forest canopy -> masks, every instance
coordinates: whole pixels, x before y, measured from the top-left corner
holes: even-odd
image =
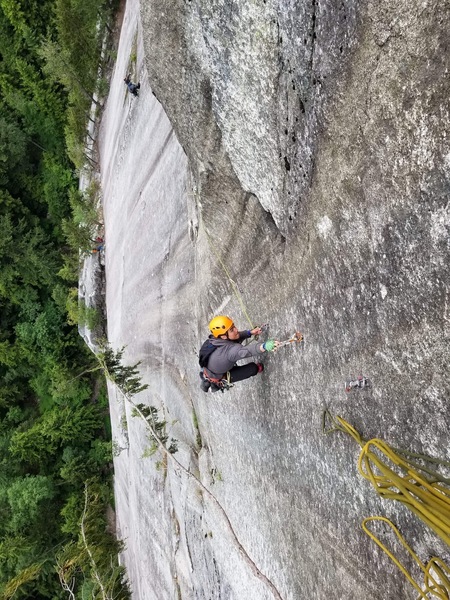
[[[74,224],[74,199],[79,198],[78,176],[86,161],[92,169],[93,161],[84,154],[88,123],[92,121],[91,107],[99,106],[98,95],[105,60],[102,48],[107,40],[116,6],[106,0],[0,0],[0,417],[0,597],[5,598],[67,598],[69,588],[73,597],[96,597],[96,584],[89,572],[93,562],[88,560],[80,535],[80,525],[99,549],[98,568],[111,568],[110,555],[115,556],[119,546],[106,530],[105,509],[112,499],[110,486],[112,455],[106,389],[92,356],[67,313],[68,300],[77,284],[80,251],[87,251],[90,231],[80,245],[72,231],[80,229],[80,222]],[[125,590],[116,593],[115,598],[127,597]]]

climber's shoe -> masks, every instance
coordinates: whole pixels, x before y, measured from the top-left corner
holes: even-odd
[[[209,381],[203,380],[202,381],[200,385],[200,389],[205,392],[208,392],[211,386],[211,384]]]

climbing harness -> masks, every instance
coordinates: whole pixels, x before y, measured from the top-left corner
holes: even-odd
[[[229,370],[226,374],[226,378],[218,379],[210,377],[207,372],[205,367],[201,376],[203,380],[207,381],[218,388],[223,392],[230,389],[235,385],[231,381],[231,376]]]
[[[408,544],[394,524],[387,518],[380,516],[374,516],[363,519],[362,526],[364,531],[389,557],[402,572],[422,599],[429,600],[429,593],[434,598],[440,600],[449,600],[450,596],[450,569],[439,557],[432,557],[426,565],[421,562],[417,555]],[[370,531],[367,523],[377,521],[386,523],[393,531],[403,547],[404,547],[422,571],[424,575],[424,589],[415,581],[411,574],[400,561],[372,531]]]

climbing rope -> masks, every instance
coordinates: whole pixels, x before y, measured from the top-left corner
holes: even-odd
[[[255,327],[243,300],[236,283],[233,279],[225,263],[215,248],[210,235],[204,223],[201,215],[201,211],[199,211],[199,221],[204,231],[209,246],[223,270],[230,284],[234,294],[250,326],[250,329],[254,329]],[[279,343],[277,349],[295,342],[304,343],[303,335],[299,332],[295,332],[290,338]],[[262,330],[267,329],[269,324],[267,323],[260,326]],[[260,336],[255,336],[256,340]]]
[[[363,477],[371,482],[378,494],[384,498],[400,501],[413,512],[445,542],[450,545],[450,489],[444,486],[450,481],[437,472],[412,460],[417,458],[430,463],[450,466],[450,462],[405,450],[392,448],[385,442],[379,439],[365,441],[356,429],[341,417],[333,415],[326,409],[322,417],[322,432],[326,434],[336,431],[341,431],[351,436],[361,448],[358,464],[358,470]],[[439,600],[450,600],[450,569],[440,558],[434,557],[424,566],[393,524],[386,517],[367,517],[362,524],[363,529],[400,569],[423,599],[429,599],[430,595]],[[368,528],[367,523],[375,520],[386,522],[392,529],[403,546],[414,559],[424,573],[424,591],[417,583],[406,569],[394,555]]]
[[[450,596],[450,569],[439,557],[432,557],[426,565],[421,562],[417,555],[408,544],[394,524],[387,518],[379,516],[365,518],[362,523],[362,527],[364,531],[389,557],[402,572],[411,584],[419,594],[420,598],[425,600],[429,600],[429,594],[433,598],[440,600],[449,600]],[[402,545],[407,551],[422,571],[424,575],[424,590],[420,587],[411,574],[399,560],[386,546],[368,527],[368,522],[379,521],[386,523],[393,531]]]
[[[406,460],[397,454],[382,440],[372,439],[362,449],[358,462],[358,469],[361,475],[372,483],[378,494],[384,498],[401,501],[436,533],[445,542],[450,546],[450,491],[438,482],[431,483],[417,470],[412,468]],[[395,465],[396,470],[390,465]]]
[[[408,459],[408,453],[395,450],[382,440],[374,439],[365,442],[356,429],[339,416],[334,417],[326,410],[323,416],[323,432],[328,433],[338,430],[349,434],[362,447],[358,462],[358,470],[363,477],[371,482],[378,494],[384,498],[400,501],[406,506],[434,531],[444,542],[450,545],[450,489],[445,486],[448,480],[433,470],[431,479],[426,478],[430,470]],[[426,462],[430,458],[425,455],[414,454]],[[327,417],[331,422],[331,427],[326,428]],[[438,461],[442,464],[448,464],[447,461]]]
[[[250,330],[255,328],[246,307],[238,288],[229,271],[223,260],[217,251],[205,226],[200,212],[200,222],[202,226],[205,233],[208,244],[210,248],[216,257],[224,272],[231,285],[234,294],[240,306],[242,311],[246,318],[250,326]]]
[[[324,410],[322,414],[322,430],[324,434],[328,434],[336,431],[340,431],[349,435],[354,438],[357,443],[362,447],[363,447],[365,443],[363,439],[354,427],[339,416],[333,416],[329,410]],[[327,418],[330,422],[330,424],[327,428]]]

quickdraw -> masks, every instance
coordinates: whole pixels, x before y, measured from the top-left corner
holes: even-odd
[[[365,376],[360,375],[355,378],[354,377],[345,381],[345,392],[349,392],[357,390],[366,390],[371,388],[371,381]]]
[[[304,338],[302,333],[300,332],[295,332],[289,339],[279,342],[279,343],[276,349],[277,350],[282,347],[294,343],[304,343]]]

